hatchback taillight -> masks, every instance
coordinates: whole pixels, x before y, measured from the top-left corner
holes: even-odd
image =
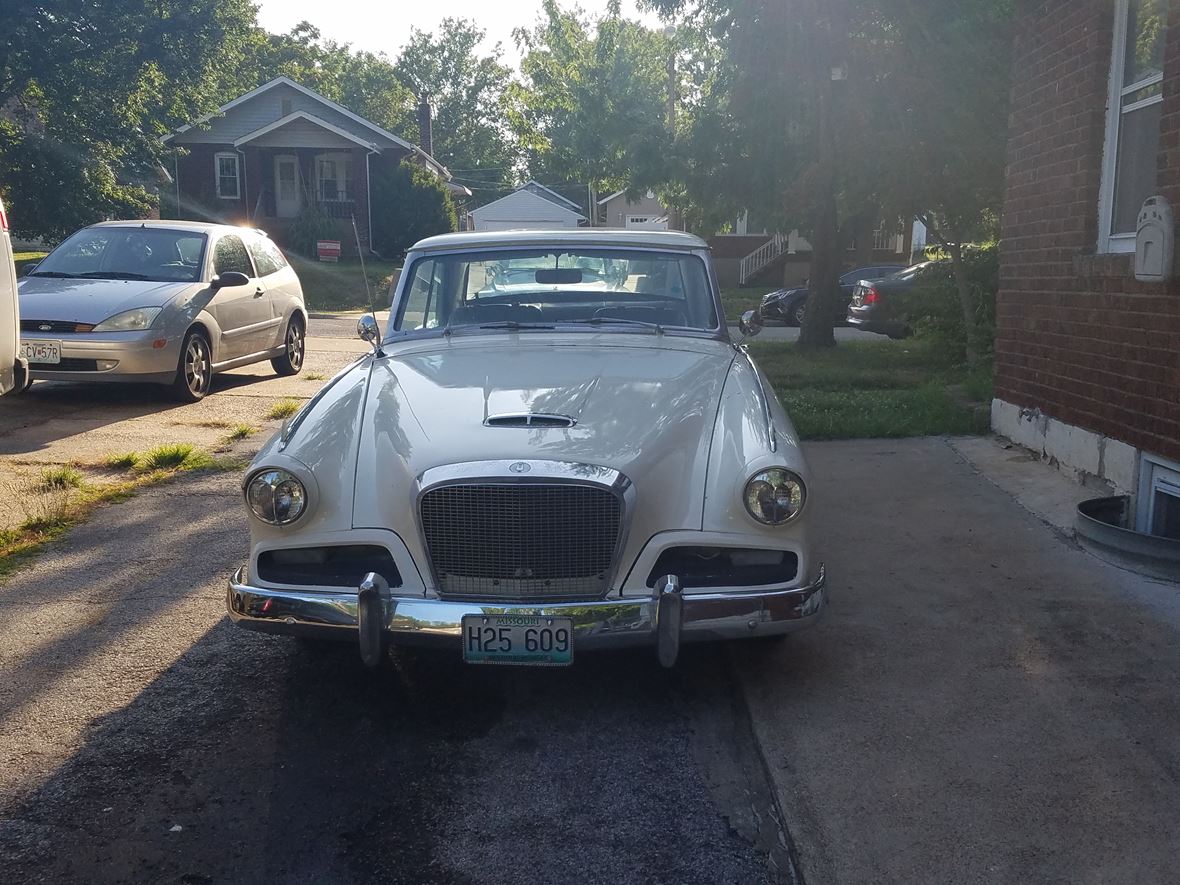
[[[863,304],[875,304],[879,302],[880,296],[875,287],[870,286],[866,288],[863,297]]]

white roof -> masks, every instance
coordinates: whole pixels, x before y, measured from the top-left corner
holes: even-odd
[[[700,250],[709,248],[705,242],[696,236],[682,232],[593,228],[566,228],[550,230],[521,230],[464,232],[440,235],[424,239],[415,244],[410,251],[476,249],[488,247],[507,247],[518,248],[560,246],[587,247],[591,246],[649,248],[676,250]]]

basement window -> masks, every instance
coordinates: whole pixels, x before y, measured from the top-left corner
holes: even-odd
[[[1180,541],[1180,465],[1149,455],[1143,455],[1141,461],[1137,521],[1138,529],[1145,533]]]

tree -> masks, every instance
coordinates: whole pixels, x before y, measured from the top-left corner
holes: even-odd
[[[22,4],[19,14],[7,16],[0,47],[0,178],[15,230],[26,235],[56,238],[80,225],[112,215],[142,215],[153,203],[164,150],[158,138],[173,127],[215,109],[222,94],[250,88],[251,57],[258,44],[254,6],[247,0],[224,0],[215,4],[194,0],[115,0],[101,3],[70,0],[39,0]]]
[[[451,196],[441,179],[416,163],[404,162],[394,168],[374,167],[372,185],[372,246],[380,254],[387,257],[400,256],[417,241],[425,237],[457,230],[457,216]]]
[[[477,53],[486,33],[470,21],[446,17],[435,34],[415,29],[396,62],[395,71],[403,86],[417,95],[428,97],[434,111],[433,155],[451,169],[459,180],[475,189],[503,187],[512,181],[517,159],[516,144],[507,125],[507,95],[512,71],[500,62],[501,49],[498,43],[487,56]]]

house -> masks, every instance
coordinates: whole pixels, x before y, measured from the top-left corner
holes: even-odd
[[[419,103],[419,122],[422,147],[411,143],[283,75],[223,105],[215,113],[173,131],[163,141],[175,149],[171,199],[162,200],[164,216],[248,224],[263,228],[279,240],[304,209],[314,205],[339,223],[341,240],[352,243],[351,221],[355,218],[362,242],[368,244],[371,227],[370,177],[381,167],[393,168],[405,159],[417,162],[449,182],[450,172],[431,155],[431,113],[428,101]]]
[[[625,190],[621,190],[597,201],[597,217],[596,226],[611,228],[646,230],[669,230],[670,213],[649,189],[643,197],[635,199],[629,198]]]
[[[1150,3],[1143,0],[1054,0],[1018,4],[1005,204],[1002,213],[993,429],[1069,468],[1098,477],[1135,498],[1136,527],[1169,526],[1174,538],[1180,531],[1180,287],[1174,264],[1159,268],[1166,280],[1137,280],[1134,258],[1138,217],[1145,200],[1156,195],[1180,207],[1180,3]],[[1162,236],[1174,239],[1175,229],[1169,224]]]
[[[531,180],[506,196],[472,210],[468,215],[467,229],[476,230],[544,229],[577,227],[588,220],[577,204],[535,181]]]

